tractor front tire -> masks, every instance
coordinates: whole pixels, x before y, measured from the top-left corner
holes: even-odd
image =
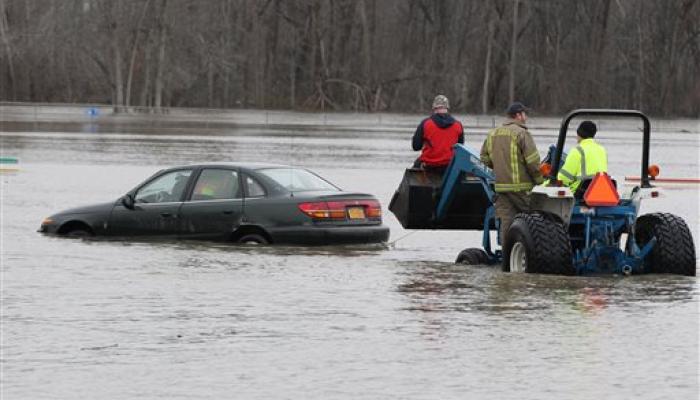
[[[551,274],[568,275],[575,275],[576,271],[572,263],[572,255],[570,238],[563,224],[538,213],[521,213],[515,217],[507,233],[503,253],[503,270],[507,272],[517,272]]]
[[[655,236],[657,242],[644,260],[645,270],[651,273],[662,273],[677,274],[689,276],[696,276],[695,251],[693,239],[687,224],[678,216],[668,213],[653,213],[640,216],[635,223],[635,237],[637,244],[640,248],[647,244]]]
[[[488,256],[486,252],[482,249],[478,248],[468,248],[461,251],[457,257],[455,263],[459,264],[472,265],[488,265],[490,261]]]

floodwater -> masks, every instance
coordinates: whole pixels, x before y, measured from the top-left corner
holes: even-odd
[[[405,231],[385,208],[385,223],[392,229],[388,246],[250,247],[194,242],[72,240],[46,237],[36,232],[43,217],[62,209],[116,198],[162,167],[201,161],[267,161],[309,167],[345,189],[372,192],[386,206],[406,167],[417,155],[409,150],[413,126],[385,121],[367,129],[327,125],[272,125],[152,130],[138,127],[86,124],[46,123],[35,132],[36,124],[3,124],[1,156],[17,157],[19,172],[2,174],[2,319],[0,395],[4,399],[201,399],[222,398],[251,399],[697,399],[699,391],[699,285],[696,277],[651,275],[627,277],[567,277],[502,273],[498,268],[454,265],[459,250],[480,245],[479,232]],[[651,161],[660,165],[662,176],[698,177],[699,132],[667,128],[653,136]],[[599,135],[609,154],[611,171],[621,183],[626,175],[639,175],[641,134],[634,129]],[[671,211],[688,222],[697,248],[700,222],[698,187],[666,187],[666,197],[645,202],[641,212]],[[555,128],[533,128],[541,152],[556,139]],[[478,148],[485,137],[486,127],[468,128],[467,145]]]

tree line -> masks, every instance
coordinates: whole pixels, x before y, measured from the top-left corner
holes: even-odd
[[[500,113],[511,100],[521,100],[542,114],[558,114],[579,107],[637,108],[654,115],[699,117],[700,111],[700,0],[216,0],[0,0],[0,101],[111,103],[116,111],[157,110],[167,107],[252,108],[276,109],[414,112],[428,110],[434,94],[448,95],[454,113]]]

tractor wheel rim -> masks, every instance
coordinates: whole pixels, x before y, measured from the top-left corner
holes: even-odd
[[[527,255],[525,247],[522,243],[518,241],[513,246],[511,250],[510,259],[510,272],[525,272],[527,267]]]

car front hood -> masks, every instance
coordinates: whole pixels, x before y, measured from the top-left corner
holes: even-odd
[[[85,214],[108,213],[111,211],[115,204],[113,200],[112,202],[77,207],[65,210],[52,215],[52,218],[58,218],[75,215]]]

